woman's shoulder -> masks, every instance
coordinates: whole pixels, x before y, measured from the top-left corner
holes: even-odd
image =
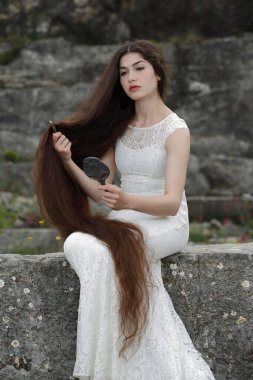
[[[189,129],[189,128],[184,118],[180,117],[176,112],[173,112],[170,119],[168,120],[167,127],[171,129],[185,128]]]
[[[185,120],[176,114],[174,111],[170,118],[164,122],[160,131],[161,133],[162,140],[165,144],[166,139],[171,135],[177,130],[183,128],[188,130],[189,132],[189,128]]]

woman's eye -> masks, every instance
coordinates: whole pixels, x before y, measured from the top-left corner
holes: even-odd
[[[127,72],[122,72],[121,71],[120,76],[124,76],[126,73]]]
[[[138,72],[139,71],[144,69],[144,67],[137,67]]]

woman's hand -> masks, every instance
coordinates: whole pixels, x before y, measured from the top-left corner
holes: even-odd
[[[54,132],[52,136],[53,140],[53,145],[63,163],[68,161],[71,160],[71,142],[67,139],[65,135],[64,135],[60,132],[56,132],[55,134]]]
[[[107,184],[105,185],[101,185],[97,188],[103,192],[102,195],[101,199],[111,208],[115,210],[127,209],[131,208],[129,206],[130,197],[129,194],[124,192],[121,188],[115,185],[111,184]]]

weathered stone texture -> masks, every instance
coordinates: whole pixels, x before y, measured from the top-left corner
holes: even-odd
[[[216,380],[240,380],[251,379],[253,375],[252,345],[253,327],[253,310],[252,306],[253,288],[253,244],[229,245],[193,246],[189,245],[185,251],[163,259],[162,273],[165,286],[173,301],[176,310],[181,317],[193,341],[213,370]],[[74,364],[77,314],[79,295],[79,279],[61,252],[36,256],[0,255],[0,284],[1,304],[0,315],[1,321],[0,380],[43,379],[66,380],[70,378]]]
[[[159,45],[171,67],[171,79],[167,105],[186,121],[191,131],[191,155],[186,186],[186,194],[192,196],[230,196],[246,194],[252,194],[253,182],[253,128],[252,96],[253,90],[253,35],[249,35],[242,37],[230,37],[205,41],[187,46],[180,46],[163,43]],[[54,38],[27,44],[17,57],[8,64],[0,66],[0,113],[3,120],[0,135],[0,182],[1,190],[18,192],[24,195],[32,194],[31,166],[21,162],[32,158],[41,133],[47,125],[49,119],[58,120],[72,113],[89,94],[94,84],[118,46],[114,45],[95,46],[77,45],[62,38]],[[19,154],[20,162],[14,165],[6,162],[9,150]]]
[[[129,0],[64,0],[56,2],[41,0],[31,1],[6,0],[1,2],[0,11],[0,34],[4,36],[11,35],[20,35],[31,38],[51,37],[64,35],[78,42],[83,42],[91,44],[104,44],[121,42],[131,37],[142,37],[166,40],[172,36],[183,36],[187,35],[193,38],[223,36],[253,31],[253,9],[251,0],[244,0],[243,7],[240,0],[205,1],[199,2],[198,0],[172,1],[160,0],[159,2],[152,0],[139,1]]]

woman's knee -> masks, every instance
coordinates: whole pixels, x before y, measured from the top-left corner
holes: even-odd
[[[151,249],[152,253],[152,258],[156,260],[161,259],[168,256],[179,252],[183,250],[186,246],[188,241],[189,235],[189,228],[186,226],[182,226],[181,228],[169,231],[165,233],[154,236],[149,239],[149,245]]]
[[[110,253],[108,249],[104,243],[100,240],[94,236],[90,234],[81,232],[75,232],[68,236],[69,237],[65,240],[64,247],[64,253],[69,262],[79,262],[84,260],[94,262],[98,260],[106,259],[108,260]]]
[[[87,248],[91,245],[95,238],[91,235],[86,233],[80,232],[73,232],[68,236],[63,245],[64,253],[72,253],[70,252],[75,251],[79,248],[82,247],[82,248],[87,247]]]

